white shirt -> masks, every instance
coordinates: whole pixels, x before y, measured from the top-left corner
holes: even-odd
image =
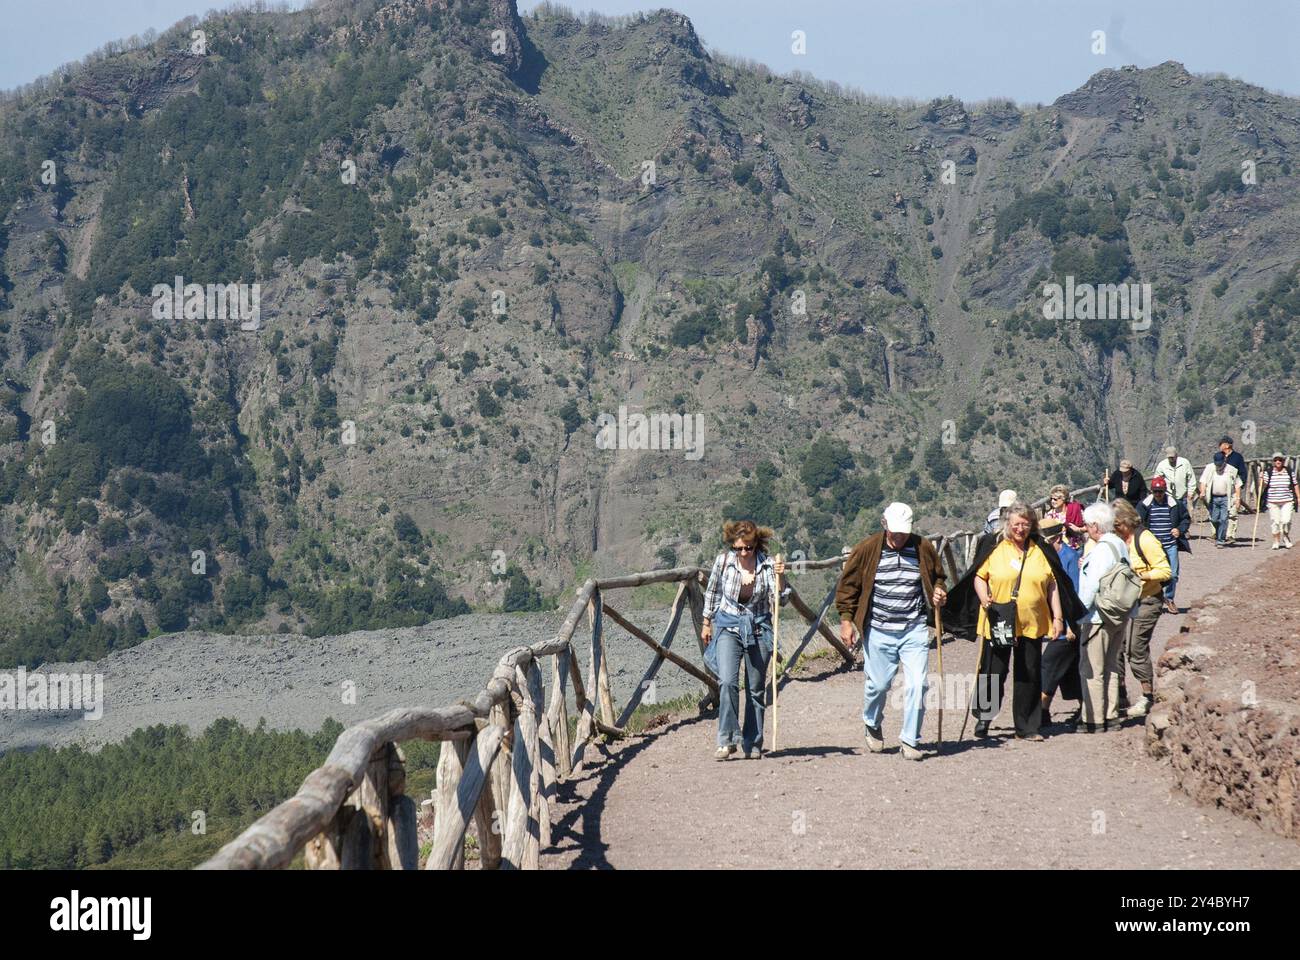
[[[1215,464],[1209,463],[1201,475],[1200,482],[1206,489],[1207,498],[1211,496],[1222,496],[1231,495],[1234,489],[1241,485],[1235,466],[1226,463],[1222,475],[1215,470]]]
[[[1177,457],[1175,463],[1171,465],[1166,457],[1160,461],[1155,470],[1155,475],[1164,477],[1168,483],[1170,497],[1174,499],[1182,499],[1188,495],[1195,480],[1194,472],[1188,460],[1183,457]]]
[[[1101,616],[1096,607],[1096,597],[1099,590],[1101,577],[1121,558],[1127,561],[1128,557],[1127,547],[1115,533],[1106,533],[1097,541],[1080,562],[1080,587],[1078,593],[1079,599],[1089,612],[1085,622],[1093,624],[1101,624]],[[1115,548],[1114,552],[1103,545],[1109,544]]]

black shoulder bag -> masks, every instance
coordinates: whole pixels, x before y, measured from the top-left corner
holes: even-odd
[[[992,602],[986,610],[986,614],[990,634],[989,643],[995,647],[1014,647],[1016,635],[1018,592],[1030,551],[1035,544],[1027,542],[1019,573],[1014,584],[1010,600],[1006,602]]]

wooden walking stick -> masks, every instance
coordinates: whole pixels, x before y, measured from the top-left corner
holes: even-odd
[[[1262,497],[1264,472],[1261,468],[1258,472],[1259,481],[1257,485],[1257,495],[1255,507],[1256,518],[1252,535],[1252,540],[1251,549],[1253,550],[1256,544],[1259,521],[1262,510]]]
[[[773,599],[773,633],[772,672],[772,752],[777,751],[777,702],[778,694],[780,637],[779,631],[780,607],[780,575],[774,572],[775,595]],[[775,559],[778,564],[781,558],[778,554]]]
[[[942,619],[940,607],[935,605],[935,619],[936,641],[940,687],[940,702],[938,712],[938,748],[942,750],[943,740],[943,730],[944,704],[946,688],[944,682],[943,659],[943,636]]]

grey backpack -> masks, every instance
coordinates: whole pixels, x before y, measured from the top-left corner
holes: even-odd
[[[1113,544],[1102,541],[1111,551],[1117,561],[1100,577],[1098,592],[1096,596],[1096,608],[1104,623],[1113,627],[1126,623],[1140,599],[1143,582],[1124,557],[1120,556]]]

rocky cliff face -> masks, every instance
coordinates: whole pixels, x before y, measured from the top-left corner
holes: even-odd
[[[202,22],[208,52],[190,54],[187,29],[108,59],[1,110],[0,356],[7,385],[0,393],[0,596],[19,614],[0,636],[10,659],[54,651],[66,659],[184,623],[325,631],[427,619],[456,605],[530,605],[592,566],[608,570],[708,555],[723,515],[746,513],[776,525],[784,550],[822,555],[874,525],[880,504],[899,495],[914,501],[926,530],[952,529],[983,515],[999,487],[1090,482],[1121,454],[1145,463],[1170,439],[1200,455],[1225,430],[1265,446],[1288,444],[1296,407],[1289,326],[1297,311],[1294,151],[1300,139],[1300,104],[1239,82],[1193,77],[1176,64],[1106,72],[1042,110],[941,100],[913,109],[851,97],[708,56],[687,19],[668,10],[616,22],[543,11],[522,20],[510,0],[396,0],[287,13],[221,13]],[[1151,283],[1150,321],[1043,316],[1043,284],[1072,277],[1081,284]],[[206,310],[159,317],[156,284],[258,285],[261,318],[254,330]],[[614,450],[597,444],[597,418],[621,413],[703,424],[699,455],[627,429]]]

